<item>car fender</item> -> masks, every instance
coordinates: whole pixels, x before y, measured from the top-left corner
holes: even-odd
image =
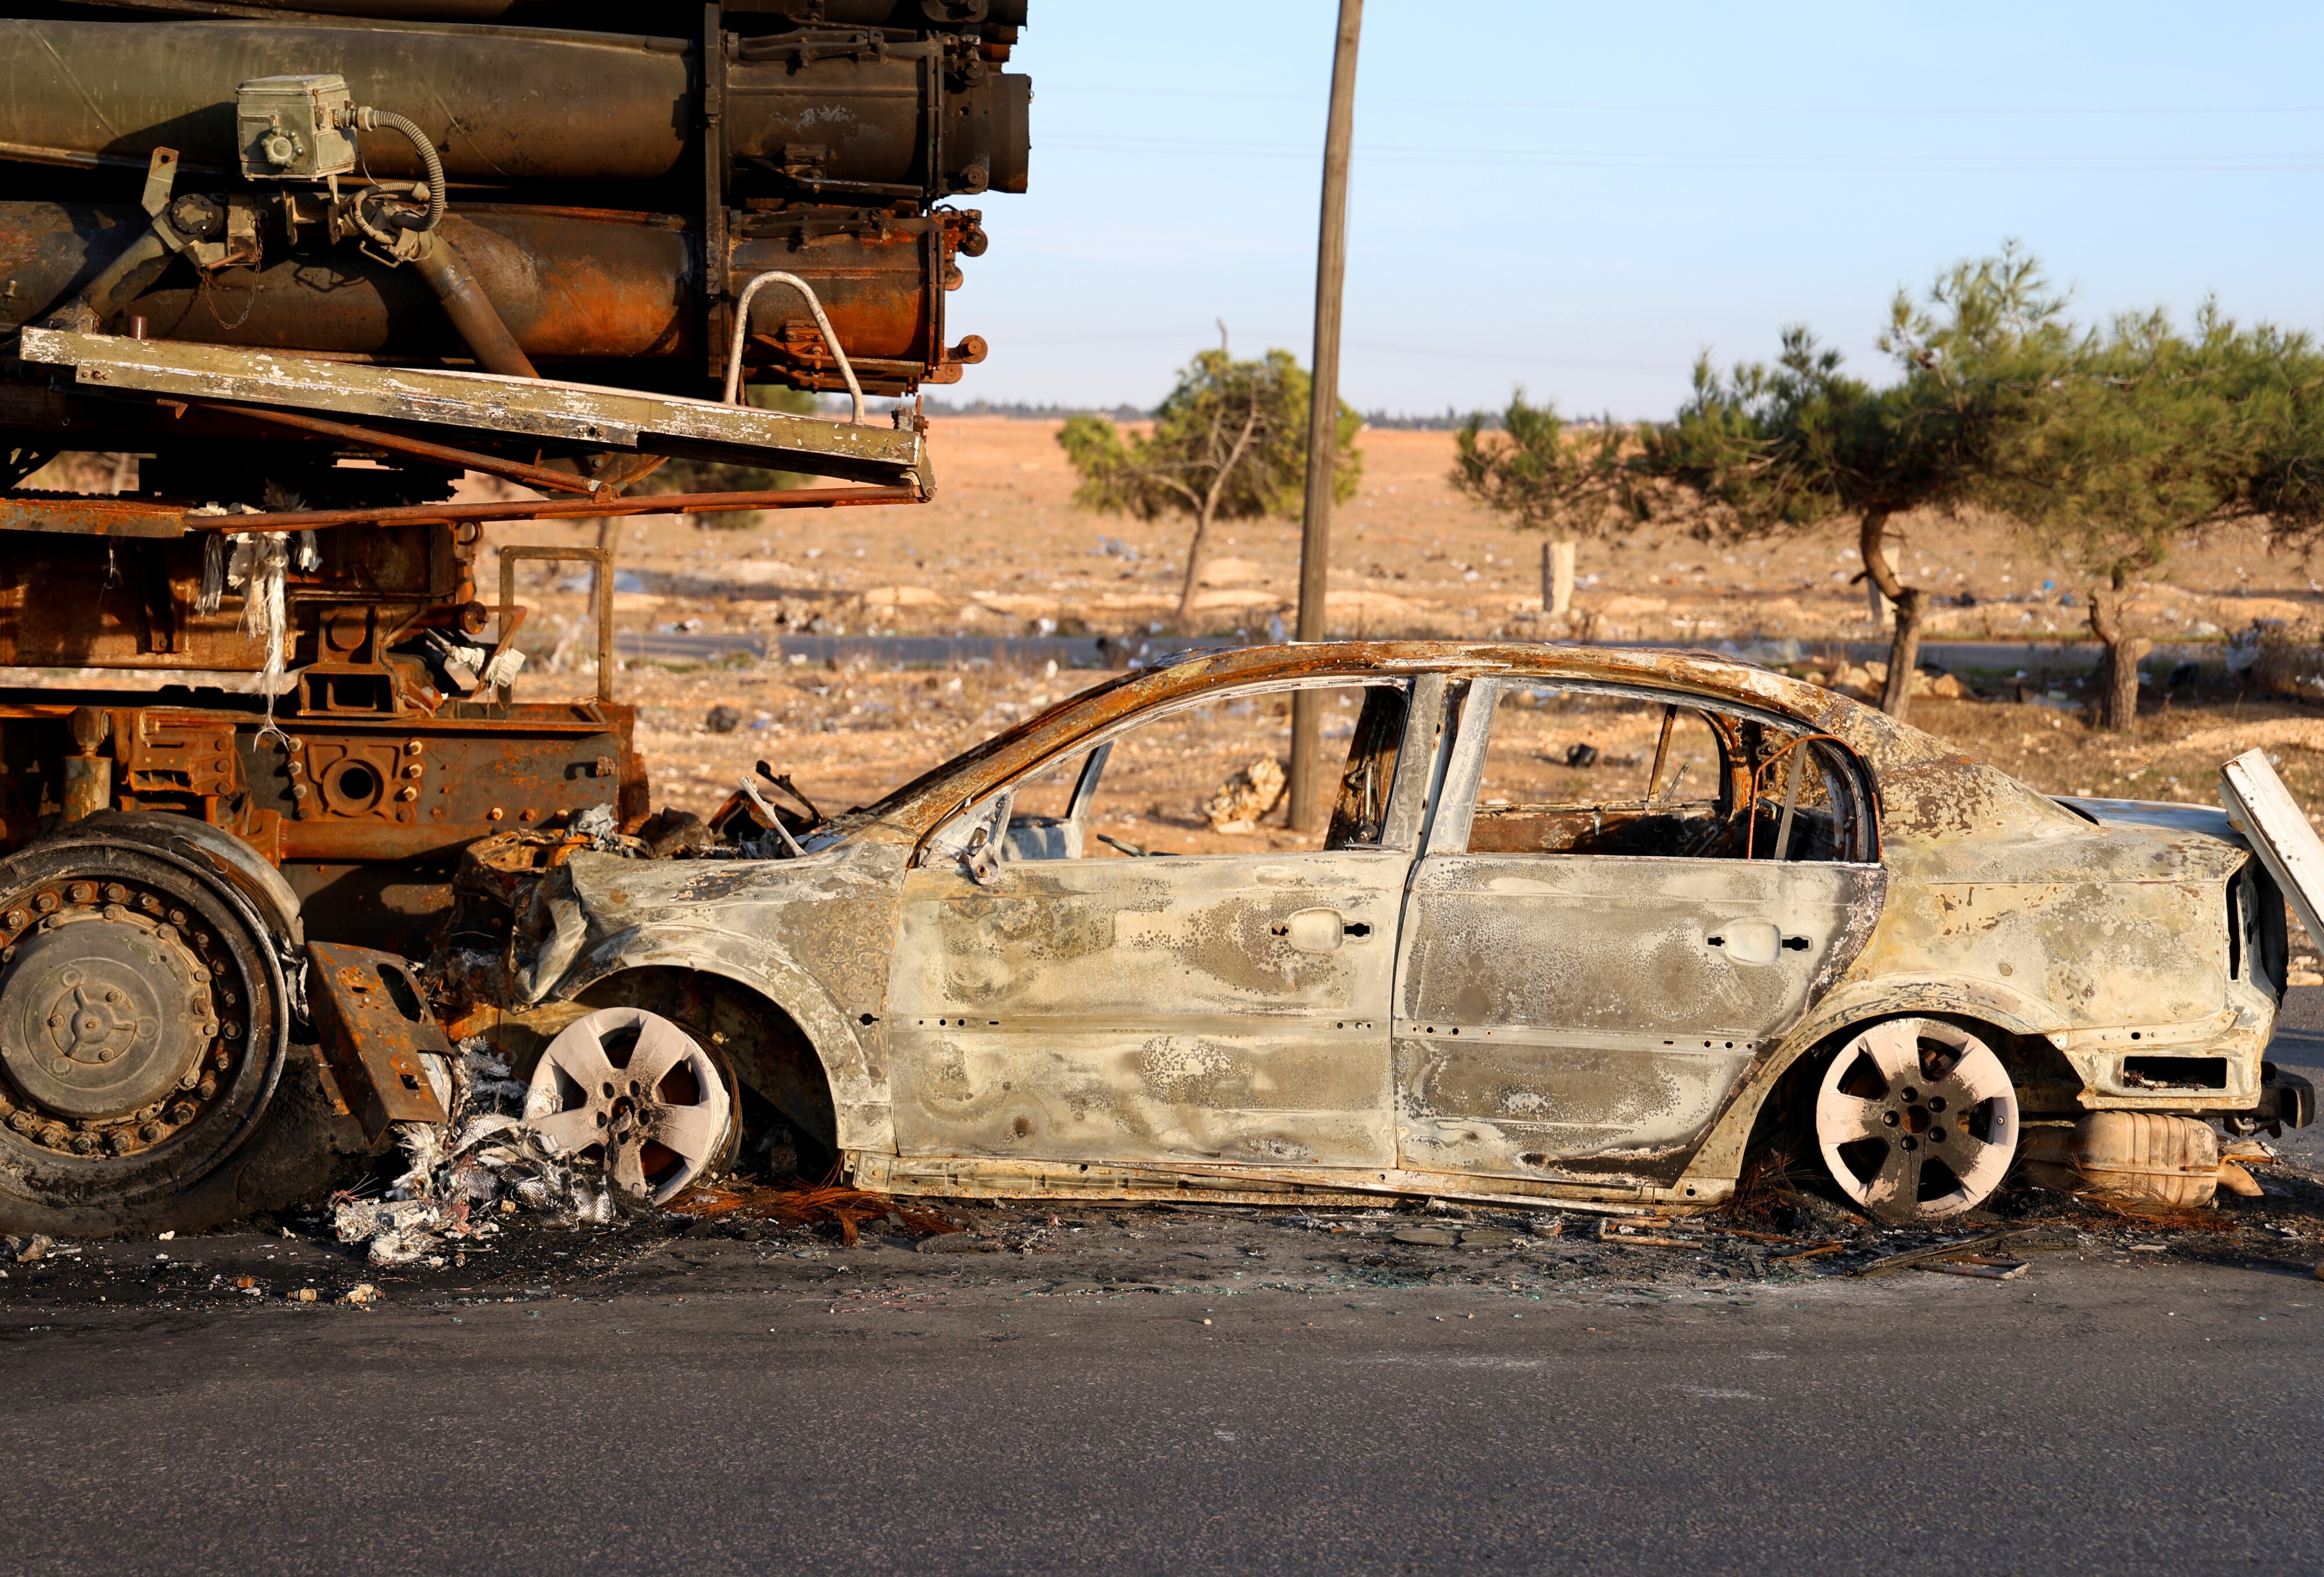
[[[852,1021],[817,981],[778,945],[714,928],[675,926],[659,921],[617,932],[598,943],[561,976],[551,995],[569,1001],[604,979],[632,970],[660,966],[716,975],[745,987],[789,1017],[806,1037],[823,1068],[832,1096],[839,1149],[895,1152],[889,1081]]]
[[[1804,1056],[1842,1029],[1875,1019],[1909,1014],[1969,1019],[2012,1033],[2047,1038],[2065,1028],[2063,1018],[2042,1001],[1995,981],[1969,976],[1886,976],[1842,983],[1793,1028],[1744,1083],[1684,1173],[1687,1180],[1738,1178],[1747,1144],[1763,1104],[1785,1073]]]

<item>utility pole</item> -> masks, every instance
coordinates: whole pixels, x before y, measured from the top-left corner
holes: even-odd
[[[1362,0],[1340,0],[1322,185],[1300,585],[1296,638],[1302,642],[1325,637],[1330,530],[1339,414],[1338,381],[1346,253],[1346,210],[1353,105]],[[1289,822],[1296,831],[1314,832],[1323,825],[1319,692],[1301,689],[1293,696],[1293,732],[1289,783]]]

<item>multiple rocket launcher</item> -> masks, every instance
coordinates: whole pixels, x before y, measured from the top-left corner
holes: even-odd
[[[1029,78],[1003,70],[1024,6],[982,0],[774,0],[756,5],[655,8],[669,35],[638,35],[639,7],[525,5],[506,0],[320,0],[290,8],[154,0],[145,6],[73,7],[0,25],[0,328],[43,323],[147,226],[139,199],[157,149],[175,152],[174,197],[193,196],[202,253],[144,272],[106,306],[112,327],[137,317],[152,337],[411,364],[490,364],[456,327],[424,274],[370,246],[334,242],[327,197],[425,180],[431,150],[450,209],[436,226],[530,361],[549,376],[697,395],[713,387],[742,284],[768,269],[794,272],[814,288],[864,389],[890,394],[954,379],[984,351],[973,336],[948,342],[943,298],[986,244],[978,212],[953,201],[1026,188]],[[347,169],[330,177],[275,171],[253,157],[236,106],[243,84],[336,76],[347,101],[408,122],[420,136],[349,131]],[[844,383],[800,293],[766,290],[753,300],[744,352],[752,375],[820,391]],[[619,23],[619,32],[575,32],[571,20]]]

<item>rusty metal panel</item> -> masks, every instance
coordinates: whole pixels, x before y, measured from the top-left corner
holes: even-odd
[[[986,886],[950,866],[920,870],[907,877],[890,1020],[896,1070],[896,1124],[901,1152],[1074,1159],[1217,1160],[1365,1167],[1390,1160],[1386,1048],[1396,912],[1410,855],[1355,852],[1005,862]]]
[[[761,464],[817,469],[835,461],[872,468],[898,482],[916,474],[925,462],[923,439],[916,430],[834,421],[707,401],[455,370],[370,366],[264,351],[28,327],[22,332],[20,355],[28,362],[74,367],[82,384],[158,394],[215,399],[533,436],[598,446],[635,448],[642,435],[701,444]]]
[[[338,1090],[373,1142],[395,1122],[443,1123],[447,1118],[419,1058],[423,1054],[449,1057],[451,1049],[406,961],[396,954],[325,942],[309,944],[311,1001],[325,1052]]]
[[[1502,854],[1429,857],[1416,872],[1407,910],[1395,1031],[1398,1119],[1408,1167],[1539,1176],[1572,1167],[1668,1181],[1751,1065],[1851,964],[1880,913],[1885,874],[1877,866],[1599,855]]]

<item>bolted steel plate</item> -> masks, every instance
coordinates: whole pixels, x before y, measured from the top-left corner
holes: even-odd
[[[166,927],[94,916],[38,933],[20,945],[14,964],[0,980],[0,1058],[23,1093],[53,1112],[74,1119],[120,1117],[159,1102],[180,1086],[217,1028],[204,969]]]

